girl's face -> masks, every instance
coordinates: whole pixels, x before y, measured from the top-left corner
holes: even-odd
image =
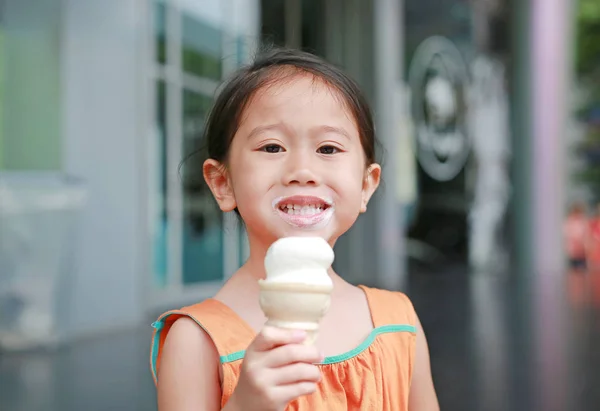
[[[240,126],[233,139],[229,152],[227,169],[214,160],[207,160],[204,166],[205,176],[222,210],[230,211],[237,207],[246,225],[250,240],[259,241],[267,246],[280,237],[311,235],[323,237],[332,244],[353,225],[360,212],[364,212],[368,202],[379,183],[381,170],[377,163],[367,166],[357,127],[353,117],[335,91],[322,82],[309,75],[298,75],[292,79],[275,83],[258,91],[242,115]]]

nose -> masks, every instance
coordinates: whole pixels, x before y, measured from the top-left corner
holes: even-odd
[[[320,184],[320,180],[309,158],[301,153],[297,153],[297,154],[289,156],[287,163],[286,171],[284,172],[283,181],[284,185],[298,185],[302,186],[311,185],[316,185]]]

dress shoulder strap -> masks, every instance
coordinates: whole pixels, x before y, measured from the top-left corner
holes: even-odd
[[[154,329],[154,335],[152,339],[151,355],[150,362],[153,376],[156,384],[162,349],[169,331],[176,320],[182,317],[187,317],[191,319],[206,332],[213,342],[219,354],[221,364],[236,360],[235,356],[243,356],[243,352],[254,338],[254,331],[229,307],[217,300],[210,298],[200,303],[164,313],[152,325]]]
[[[373,322],[375,327],[380,327],[390,325],[404,325],[416,327],[416,313],[410,299],[404,293],[361,286],[367,297]]]

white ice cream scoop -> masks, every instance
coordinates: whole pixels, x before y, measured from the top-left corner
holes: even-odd
[[[306,330],[308,337],[305,343],[313,343],[317,335],[320,321],[327,311],[330,304],[330,294],[334,287],[328,271],[334,259],[334,252],[328,243],[320,237],[285,237],[273,243],[267,252],[265,259],[266,279],[259,281],[260,291],[260,305],[267,318],[267,325],[290,329]]]
[[[277,282],[294,283],[316,285],[332,285],[331,279],[327,272],[334,260],[334,252],[328,243],[322,237],[285,237],[274,242],[268,250],[265,259],[266,281],[271,282]]]

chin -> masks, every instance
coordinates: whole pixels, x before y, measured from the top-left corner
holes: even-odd
[[[330,241],[332,236],[327,233],[325,233],[317,231],[304,231],[290,230],[286,230],[282,235],[278,236],[278,238],[289,237],[320,237],[324,239],[329,242]]]
[[[342,235],[351,227],[351,224],[342,224],[333,216],[325,221],[320,220],[311,222],[309,218],[300,219],[296,220],[278,215],[268,214],[255,219],[253,224],[247,223],[247,229],[254,228],[253,233],[255,238],[266,244],[271,244],[280,238],[289,237],[320,237],[324,239],[332,246],[337,240]]]

